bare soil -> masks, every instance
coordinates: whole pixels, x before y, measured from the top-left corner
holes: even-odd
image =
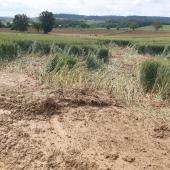
[[[120,37],[146,37],[144,38],[153,37],[170,37],[170,32],[168,31],[147,31],[137,30],[133,31],[129,30],[115,30],[109,29],[111,30],[103,29],[91,29],[87,30],[69,29],[55,29],[49,34],[56,35],[60,35],[77,36],[105,36]]]
[[[53,31],[49,34],[63,35],[67,35],[82,36],[106,36],[115,35],[119,34],[118,35],[126,32],[130,32],[127,30],[115,30],[99,29],[53,29]]]
[[[119,101],[105,93],[98,91],[91,91],[87,89],[78,90],[66,89],[53,90],[48,87],[41,85],[37,79],[29,74],[6,71],[1,71],[0,74],[0,169],[5,170],[126,170],[170,170],[170,123],[158,117],[148,113],[146,107],[146,113],[135,111],[123,103],[123,101]]]
[[[130,38],[134,37],[135,38],[143,38],[141,37],[147,38],[151,38],[155,37],[162,38],[169,38],[170,36],[170,31],[151,31],[137,30],[133,31],[129,30],[117,30],[109,29],[111,30],[103,29],[53,29],[52,32],[48,33],[51,35],[73,36],[84,37],[90,37],[111,36],[117,38],[125,37]],[[18,32],[14,30],[10,30],[9,28],[0,28],[0,32],[13,32],[17,33]],[[35,29],[31,28],[28,28],[28,32],[31,33],[38,33]]]

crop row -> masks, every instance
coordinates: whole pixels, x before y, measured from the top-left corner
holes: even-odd
[[[139,44],[129,40],[104,40],[100,39],[96,40],[91,39],[91,40],[87,39],[86,41],[77,39],[77,42],[73,39],[71,44],[71,40],[67,41],[67,36],[66,39],[60,39],[59,41],[55,40],[37,40],[21,39],[17,38],[16,40],[3,40],[5,39],[0,40],[0,58],[3,59],[12,59],[16,57],[20,54],[27,53],[37,53],[46,54],[58,52],[62,52],[66,50],[70,54],[68,55],[86,56],[90,54],[88,53],[96,53],[102,48],[108,48],[111,46],[115,45],[123,47],[128,46],[134,47],[140,54],[147,54],[158,55],[162,54],[167,55],[170,53],[170,46],[166,45],[145,44]]]

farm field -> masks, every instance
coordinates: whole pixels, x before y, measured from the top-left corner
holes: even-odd
[[[70,35],[68,34],[73,35],[82,35],[86,36],[84,35],[93,36],[108,36],[118,34],[120,34],[129,30],[118,30],[114,29],[98,28],[99,29],[94,28],[92,29],[52,29],[54,30],[50,33],[53,34],[64,34],[68,35],[66,34]]]
[[[140,31],[128,32],[112,34],[111,29],[106,35],[106,30],[85,30],[78,32],[75,30],[57,30],[47,35],[43,34],[4,32],[0,32],[0,147],[0,170],[16,170],[20,169],[29,170],[112,170],[138,170],[154,170],[156,169],[169,170],[170,166],[170,127],[169,82],[168,76],[170,76],[168,53],[168,46],[170,46],[170,41],[169,32],[154,32]],[[148,59],[164,66],[162,70],[166,75],[160,78],[164,80],[162,84],[158,84],[158,89],[147,93],[141,84],[140,73],[141,65]],[[166,55],[161,53],[167,48]]]
[[[81,69],[77,71],[72,70],[68,71],[64,69],[54,75],[42,75],[50,57],[46,55],[27,54],[10,62],[2,62],[0,66],[0,122],[1,126],[0,133],[0,169],[5,170],[31,169],[36,170],[41,169],[46,170],[67,169],[89,170],[128,169],[130,170],[143,169],[153,170],[158,169],[168,170],[170,166],[170,155],[169,151],[170,137],[169,115],[170,109],[166,104],[167,103],[158,96],[153,94],[144,94],[141,90],[137,83],[134,69],[143,61],[150,57],[137,54],[133,49],[115,47],[110,49],[111,55],[110,61],[106,69],[93,72]]]
[[[97,1],[79,0],[31,0],[27,1],[19,0],[0,0],[0,170],[170,170],[170,0],[119,0],[101,0]]]
[[[146,27],[142,27],[137,30],[151,31],[155,31],[153,27],[154,26],[144,26]],[[170,25],[163,25],[163,28],[158,31],[170,31]]]
[[[147,44],[160,45],[170,45],[170,32],[160,32],[134,31],[130,31],[122,32],[118,31],[114,32],[113,30],[113,34],[107,32],[107,30],[100,30],[99,33],[96,30],[91,32],[88,31],[76,32],[76,30],[69,31],[67,30],[62,30],[64,31],[60,31],[53,33],[53,31],[50,35],[34,34],[28,33],[30,34],[24,33],[16,33],[4,32],[0,32],[0,40],[11,41],[19,40],[38,41],[52,41],[64,43],[81,44],[93,44],[97,43],[98,40],[123,40],[133,42],[137,44],[141,44],[145,43],[147,46]],[[109,35],[104,35],[106,31]]]

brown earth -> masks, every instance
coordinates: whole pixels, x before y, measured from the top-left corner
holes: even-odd
[[[89,35],[93,36],[97,35],[95,36],[100,35],[110,35],[123,33],[128,31],[126,30],[115,30],[99,29],[76,29],[72,28],[68,29],[58,29],[54,28],[50,34],[66,34],[70,35],[68,34],[75,35],[73,34],[78,35],[86,35],[90,36]],[[9,28],[0,28],[0,32],[18,32],[14,30],[12,30]],[[28,32],[35,33],[36,33],[38,32],[34,29],[30,27],[28,28]]]
[[[106,36],[115,35],[119,34],[118,35],[126,32],[130,32],[127,30],[115,30],[99,29],[53,29],[53,31],[49,34],[63,35],[67,35],[82,36]]]
[[[162,119],[155,115],[149,114],[146,108],[146,113],[134,110],[109,95],[99,91],[81,90],[70,89],[66,90],[61,89],[57,90],[52,90],[48,87],[41,85],[35,77],[24,73],[19,73],[7,71],[1,71],[0,74],[0,169],[5,170],[97,170],[141,170],[145,169],[150,170],[170,170],[170,126],[169,122]]]
[[[49,34],[53,35],[57,35],[74,36],[80,36],[90,37],[95,36],[93,37],[100,36],[111,36],[116,38],[118,37],[122,38],[120,37],[130,38],[134,37],[139,38],[145,37],[146,38],[153,38],[157,37],[158,38],[160,37],[165,38],[169,38],[170,36],[170,32],[168,31],[149,31],[137,30],[133,31],[129,30],[115,30],[109,29],[111,30],[103,29],[67,29],[58,29],[54,28]],[[11,30],[8,28],[0,28],[0,32],[18,32],[14,30]],[[28,28],[28,32],[31,33],[37,33],[37,31],[36,30],[32,28]]]
[[[63,35],[80,36],[105,36],[122,37],[170,37],[170,32],[166,31],[147,31],[137,30],[133,31],[127,30],[109,30],[105,29],[93,30],[86,30],[68,29],[55,29],[49,34]]]
[[[9,28],[0,28],[0,32],[17,32],[13,30],[12,30]]]

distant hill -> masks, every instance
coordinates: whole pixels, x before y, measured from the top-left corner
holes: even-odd
[[[114,16],[110,15],[106,16],[88,16],[84,15],[68,14],[55,14],[55,18],[59,19],[72,20],[92,20],[101,21],[105,20],[120,21],[120,20],[125,21],[133,20],[137,21],[146,22],[160,22],[166,24],[170,24],[170,17],[156,17],[152,16],[154,17],[146,16]]]
[[[0,16],[0,20],[5,20],[12,19],[12,17]]]
[[[8,25],[7,24],[7,23],[11,23],[13,19],[12,17],[4,17],[0,16],[0,21],[3,25],[4,26]]]
[[[110,20],[115,21],[128,21],[133,20],[143,22],[160,22],[164,24],[168,24],[169,26],[170,22],[170,17],[161,17],[157,16],[159,17],[152,16],[154,17],[150,16],[116,16],[112,15],[98,16],[93,15],[89,16],[85,15],[69,14],[54,14],[54,15],[56,19],[69,20],[86,20],[91,21],[89,20],[98,21],[106,21]],[[0,16],[0,20],[9,20],[13,19],[13,17]]]

